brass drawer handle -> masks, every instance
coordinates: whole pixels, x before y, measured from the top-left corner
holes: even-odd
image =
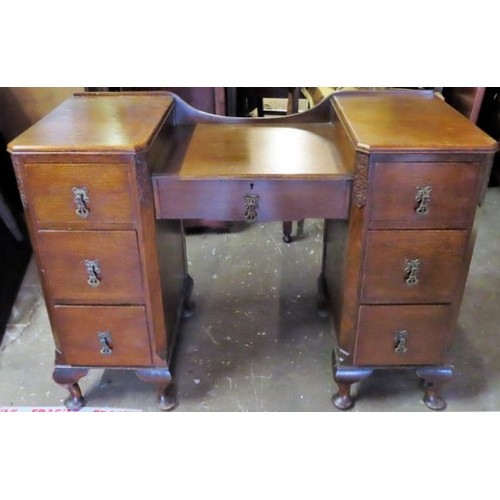
[[[74,195],[74,200],[76,207],[75,212],[79,217],[83,218],[87,218],[90,212],[88,205],[90,201],[88,194],[88,190],[86,187],[78,188],[73,186],[72,191]]]
[[[246,221],[251,222],[255,221],[258,215],[257,210],[259,206],[260,196],[255,194],[248,194],[244,196],[245,218]]]
[[[84,263],[86,267],[87,277],[87,285],[94,287],[98,287],[101,282],[101,278],[98,276],[101,272],[98,260],[85,260]]]
[[[427,215],[429,212],[429,205],[431,198],[432,186],[429,186],[423,187],[416,187],[416,193],[415,200],[417,204],[415,208],[415,212],[419,215]]]
[[[402,331],[397,331],[395,332],[394,341],[394,352],[398,354],[405,354],[408,350],[407,344],[406,344],[409,333],[407,330],[400,330]]]
[[[419,278],[418,276],[420,271],[421,261],[420,259],[405,259],[405,263],[404,272],[406,276],[405,282],[408,287],[414,286],[419,283]]]
[[[100,354],[103,355],[108,356],[106,355],[111,355],[113,351],[112,344],[112,339],[111,332],[107,331],[105,332],[98,332],[97,335],[100,346]]]

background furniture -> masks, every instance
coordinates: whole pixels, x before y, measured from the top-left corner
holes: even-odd
[[[3,336],[10,314],[32,253],[31,246],[25,226],[21,204],[10,158],[7,153],[5,143],[0,134],[0,277],[0,342]]]
[[[482,128],[485,132],[493,137],[498,141],[500,141],[500,87],[488,87],[485,92],[482,109],[478,119],[478,126]],[[490,186],[500,186],[500,154],[496,153],[490,179]]]
[[[483,130],[498,141],[500,141],[500,88],[496,87],[489,87],[485,89],[482,105],[477,124]],[[489,185],[491,186],[500,186],[500,154],[497,152],[494,159]]]
[[[488,134],[498,140],[500,140],[500,89],[493,87],[444,87],[441,92],[447,102]],[[496,153],[491,172],[489,176],[489,186],[495,186],[500,184],[500,155]]]
[[[180,97],[192,106],[199,110],[214,114],[223,115],[227,115],[227,108],[226,87],[85,87],[85,91],[92,92],[123,92],[130,91],[137,92],[160,91],[167,91],[172,92]]]
[[[298,87],[226,87],[228,106],[228,115],[233,116],[246,117],[250,116],[251,112],[256,109],[258,117],[292,114],[297,113],[299,108],[300,88]],[[269,109],[264,107],[264,99],[274,99],[287,99],[286,110]]]
[[[463,88],[453,87],[443,87],[442,92],[443,96],[448,103],[469,119],[472,123],[476,124],[480,113],[486,88],[484,87],[467,87]]]

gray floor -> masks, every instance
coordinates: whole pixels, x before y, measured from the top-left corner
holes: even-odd
[[[322,234],[322,221],[306,220],[304,238],[288,245],[281,241],[281,223],[258,224],[233,228],[230,234],[202,234],[187,236],[190,271],[195,280],[194,298],[197,305],[195,317],[184,323],[179,340],[176,372],[179,405],[175,411],[337,411],[329,401],[336,388],[332,378],[330,324],[315,313],[316,279],[320,269]],[[490,188],[479,216],[478,237],[459,321],[460,326],[451,351],[457,375],[442,391],[448,402],[448,411],[500,410],[500,345],[497,334],[500,317],[500,188]],[[61,407],[66,392],[52,382],[53,342],[34,262],[31,262],[0,349],[0,407]],[[92,370],[81,384],[89,407],[156,411],[154,388],[125,370]],[[428,411],[421,401],[422,392],[412,371],[378,372],[353,388],[358,397],[354,411]]]

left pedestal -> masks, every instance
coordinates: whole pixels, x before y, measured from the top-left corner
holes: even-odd
[[[64,404],[72,410],[79,410],[84,402],[78,383],[91,367],[134,369],[140,378],[155,383],[162,395],[159,399],[161,409],[171,409],[174,405],[166,393],[171,380],[169,361],[173,346],[173,337],[182,313],[187,278],[182,227],[180,222],[156,223],[151,182],[149,173],[169,137],[160,131],[168,125],[173,100],[169,96],[147,95],[126,95],[76,96],[68,100],[9,145],[17,176],[56,347],[56,365],[53,376],[55,382],[67,389],[70,395]],[[166,265],[159,265],[158,252],[162,246],[168,246],[169,259]]]

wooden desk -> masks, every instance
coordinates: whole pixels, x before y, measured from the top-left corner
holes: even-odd
[[[176,399],[168,390],[172,379],[170,361],[181,319],[191,313],[189,298],[193,283],[188,273],[182,219],[195,218],[256,221],[325,218],[323,269],[319,281],[321,314],[331,314],[335,325],[334,375],[340,389],[332,400],[339,409],[351,408],[350,385],[379,368],[413,368],[426,383],[424,402],[432,409],[442,409],[446,404],[437,391],[439,383],[453,374],[445,353],[453,338],[474,241],[473,221],[488,167],[498,144],[430,92],[349,92],[339,94],[308,112],[288,117],[254,119],[223,117],[196,111],[171,94],[79,94],[59,107],[9,145],[27,215],[56,346],[55,381],[70,390],[67,407],[78,410],[84,402],[77,382],[91,367],[132,368],[140,378],[158,385],[160,409],[171,409]]]

